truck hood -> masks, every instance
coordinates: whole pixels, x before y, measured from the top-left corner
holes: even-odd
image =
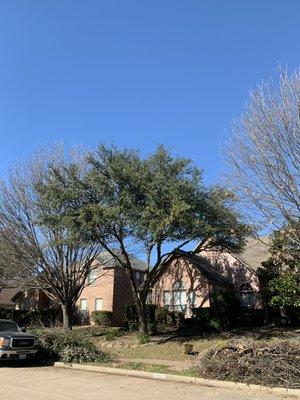
[[[6,331],[4,332],[0,332],[0,337],[2,337],[6,339],[11,339],[12,337],[16,338],[20,338],[35,339],[35,336],[22,332],[18,332]]]

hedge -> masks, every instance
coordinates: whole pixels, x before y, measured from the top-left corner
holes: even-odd
[[[54,326],[62,322],[62,314],[60,309],[54,308],[50,308],[46,309],[34,311],[24,310],[4,309],[0,309],[0,319],[9,319],[13,320],[19,324],[19,326],[36,325],[50,326]]]
[[[113,313],[110,311],[94,311],[91,313],[91,317],[95,324],[99,326],[106,327],[111,326],[112,324]]]

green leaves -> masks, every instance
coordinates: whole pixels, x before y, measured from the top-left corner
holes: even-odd
[[[268,285],[268,289],[271,295],[270,305],[280,307],[291,306],[300,307],[300,292],[299,281],[290,273],[286,273],[271,280]]]
[[[233,210],[234,198],[230,193],[221,188],[205,188],[202,181],[202,173],[192,163],[188,158],[174,157],[163,146],[159,146],[154,153],[143,159],[135,150],[120,150],[114,147],[107,148],[102,144],[94,154],[89,154],[88,161],[90,167],[84,185],[89,188],[91,204],[98,207],[93,219],[104,222],[109,228],[113,226],[118,232],[134,238],[145,246],[166,242],[191,240],[203,238],[214,238],[214,243],[218,245],[238,249],[242,244],[242,239],[246,232],[246,226],[239,222],[239,215]],[[90,205],[86,206],[91,210]]]
[[[288,226],[281,230],[273,233],[272,244],[270,251],[270,257],[268,261],[263,264],[263,268],[260,269],[260,280],[263,287],[263,293],[271,306],[280,307],[293,306],[300,307],[300,254],[297,236],[297,232],[295,232],[295,228]]]

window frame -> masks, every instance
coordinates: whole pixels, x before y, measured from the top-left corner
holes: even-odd
[[[241,302],[241,306],[245,308],[255,308],[255,292],[250,283],[245,282],[240,285],[239,290]]]
[[[90,271],[87,277],[87,283],[89,286],[94,285],[98,278],[98,276],[97,269],[94,269]],[[94,278],[93,276],[94,274]]]
[[[103,298],[100,298],[98,297],[94,299],[94,311],[102,311],[103,309]],[[97,301],[100,300],[101,302],[101,308],[97,308]]]
[[[79,300],[79,311],[86,312],[88,308],[88,302],[87,298],[82,298],[80,299]],[[85,301],[86,306],[87,307],[83,309],[81,306],[83,301]]]

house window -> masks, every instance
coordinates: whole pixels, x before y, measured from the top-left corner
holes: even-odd
[[[142,281],[142,273],[139,271],[135,271],[135,280],[139,285]]]
[[[87,299],[80,299],[79,310],[82,311],[86,311],[87,309]]]
[[[188,293],[188,300],[190,308],[194,308],[195,306],[196,297],[196,293],[195,290],[190,290]]]
[[[170,307],[171,305],[171,292],[169,291],[163,291],[163,305],[166,307]]]
[[[186,291],[184,290],[184,286],[182,281],[180,280],[181,281],[176,281],[173,286],[172,295],[173,310],[179,312],[185,312],[186,305],[187,301]]]
[[[174,311],[179,312],[184,312],[185,310],[187,300],[186,297],[186,292],[184,291],[173,291],[173,307]]]
[[[103,301],[102,303],[102,298],[96,298],[95,301],[95,311],[101,311],[102,309]]]
[[[255,302],[255,296],[254,291],[251,286],[251,285],[247,283],[243,283],[240,287],[241,305],[243,306],[241,307],[254,308]]]
[[[98,276],[97,277],[97,272],[95,269],[91,271],[90,272],[87,279],[87,283],[90,285],[92,285],[96,280]]]

